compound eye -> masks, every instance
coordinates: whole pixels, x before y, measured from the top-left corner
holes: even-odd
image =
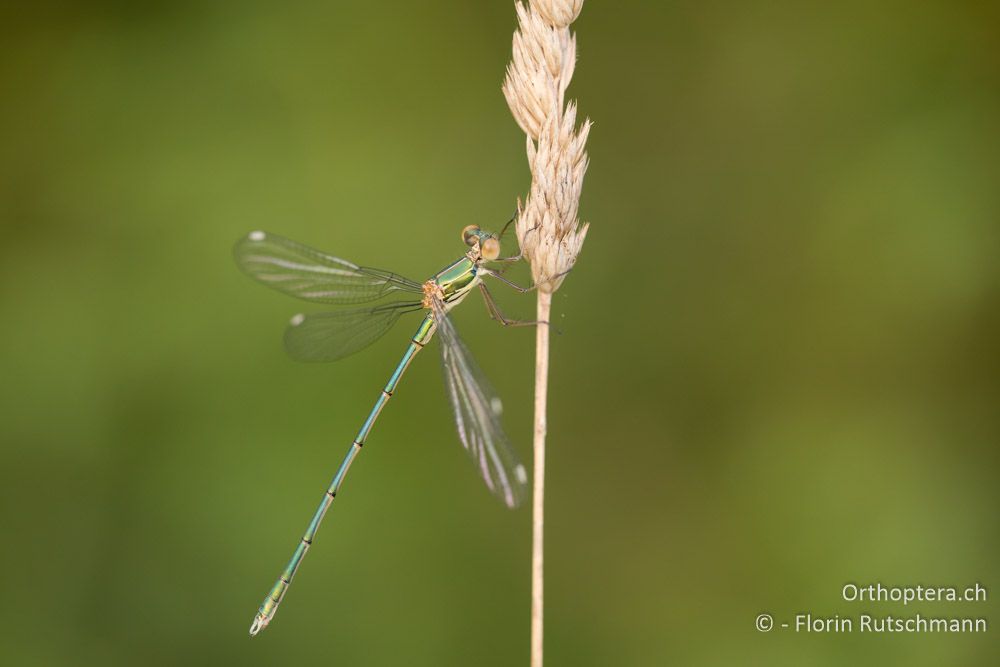
[[[479,226],[473,224],[465,227],[462,231],[462,238],[464,243],[469,246],[474,245],[477,239],[476,232],[480,231]]]
[[[494,238],[489,238],[481,243],[481,255],[483,259],[490,260],[494,260],[498,258],[500,253],[500,244],[498,240]]]

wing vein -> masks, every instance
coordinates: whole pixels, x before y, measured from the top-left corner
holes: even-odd
[[[459,439],[474,462],[490,491],[501,498],[510,507],[518,506],[526,492],[526,474],[504,433],[498,417],[492,406],[500,402],[494,390],[459,337],[447,316],[444,304],[435,299],[432,304],[440,345],[446,386],[452,405]]]
[[[252,232],[234,247],[234,257],[243,271],[262,284],[295,297],[310,301],[342,305],[358,304],[375,301],[395,292],[419,294],[423,292],[420,284],[391,272],[357,265],[278,236],[261,232]]]

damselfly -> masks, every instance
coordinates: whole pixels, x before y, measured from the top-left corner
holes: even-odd
[[[491,276],[521,291],[527,292],[485,265],[492,262],[516,261],[517,257],[500,258],[500,238],[471,224],[464,229],[461,237],[470,250],[422,284],[387,271],[360,266],[271,234],[255,230],[237,244],[234,253],[239,266],[251,277],[272,288],[304,300],[337,305],[354,305],[386,300],[382,304],[353,309],[294,316],[285,332],[285,347],[293,358],[305,361],[330,361],[340,359],[367,347],[392,327],[403,313],[424,312],[424,316],[401,359],[363,423],[287,565],[261,605],[249,629],[254,636],[270,623],[316,534],[351,465],[364,444],[374,424],[415,355],[438,333],[445,380],[460,440],[478,468],[489,489],[509,507],[516,507],[526,494],[527,473],[510,446],[500,424],[501,402],[459,337],[447,313],[478,286],[491,316],[505,326],[533,323],[508,320],[502,314],[481,277]]]

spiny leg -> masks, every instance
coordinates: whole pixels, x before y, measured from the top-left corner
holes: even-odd
[[[501,231],[497,239],[501,239],[509,226],[517,219],[518,215],[521,211],[521,201],[518,197],[517,204],[517,208],[512,217],[505,225]],[[537,224],[525,231],[524,235],[526,236],[537,229],[540,226]],[[521,255],[519,253],[518,258],[519,259]]]
[[[502,240],[503,237],[510,225],[516,221],[517,217],[517,211],[516,211],[504,226],[498,236],[498,240]]]
[[[535,284],[529,287],[522,287],[502,276],[501,272],[495,271],[484,268],[480,270],[481,273],[495,278],[506,284],[510,287],[522,293],[530,292],[538,288],[539,284]],[[546,280],[541,284],[555,280],[569,273],[573,269],[571,268]]]
[[[505,327],[531,326],[540,324],[548,324],[548,322],[530,321],[507,319],[503,314],[485,284],[480,282],[479,286],[490,317]]]
[[[501,263],[507,263],[519,261],[523,256],[523,252],[519,250],[518,254],[515,256],[498,258],[490,261]],[[511,218],[503,227],[497,237],[498,241],[502,241],[503,238],[508,229],[517,218],[517,210]],[[501,270],[506,270],[506,266],[505,268]]]
[[[514,266],[514,263],[519,261],[523,258],[523,254],[521,253],[515,256],[498,258],[494,260],[489,260],[492,262],[501,263],[500,267],[495,269],[491,269],[492,273],[491,275],[498,276],[507,272],[510,268]]]

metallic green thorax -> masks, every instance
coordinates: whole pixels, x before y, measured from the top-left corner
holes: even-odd
[[[270,622],[315,537],[321,523],[338,492],[349,468],[360,451],[381,411],[393,394],[403,374],[415,356],[432,338],[435,326],[432,312],[428,312],[412,337],[410,343],[351,445],[286,567],[262,603],[251,627],[250,634],[255,635]],[[425,289],[439,288],[443,294],[445,302],[450,306],[457,304],[473,289],[480,279],[478,275],[479,260],[471,252],[441,271],[425,283]]]
[[[474,286],[478,276],[478,262],[466,255],[440,271],[433,279],[434,283],[441,288],[447,301],[461,298]]]

